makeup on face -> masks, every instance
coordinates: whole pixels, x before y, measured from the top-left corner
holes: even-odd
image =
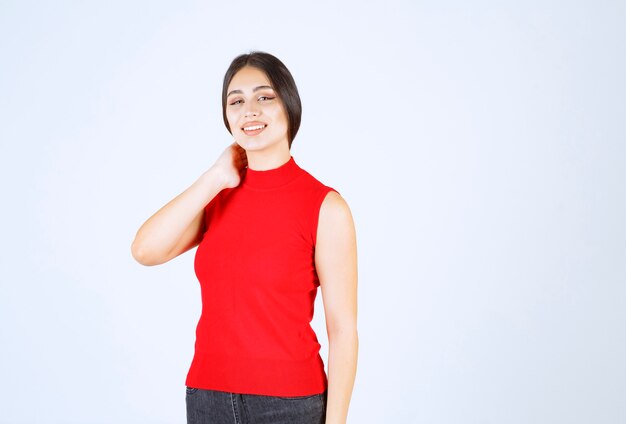
[[[247,97],[244,90],[240,89],[236,89],[229,92],[227,98],[228,110],[236,116],[237,126],[246,136],[255,136],[261,133],[268,126],[268,122],[260,117],[267,115],[268,118],[275,114],[276,106],[281,107],[277,104],[277,97],[271,87],[266,85],[261,85],[253,88],[251,93]]]
[[[226,99],[226,113],[233,136],[241,141],[246,148],[253,149],[265,149],[283,142],[287,138],[288,125],[287,116],[280,99],[263,72],[255,68],[245,67],[235,74],[230,83]],[[252,144],[246,144],[247,140]]]
[[[231,109],[245,108],[246,102],[257,102],[259,108],[264,107],[262,106],[277,99],[271,86],[264,85],[255,87],[252,91],[253,95],[246,99],[243,91],[239,89],[231,91],[228,95],[228,104]],[[255,136],[261,133],[268,125],[266,122],[255,120],[247,120],[239,128],[248,136]],[[257,106],[249,106],[256,110]]]

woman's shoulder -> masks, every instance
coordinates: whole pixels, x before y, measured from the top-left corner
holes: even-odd
[[[325,195],[320,208],[320,214],[323,213],[335,216],[339,218],[346,215],[351,215],[350,209],[348,204],[346,200],[341,196],[341,194],[333,189],[331,189]]]

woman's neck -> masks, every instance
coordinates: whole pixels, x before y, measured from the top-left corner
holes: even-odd
[[[248,168],[258,171],[268,170],[277,168],[286,163],[291,157],[291,153],[288,145],[284,145],[284,147],[282,142],[279,146],[278,144],[275,149],[269,150],[246,150],[246,152],[248,163]]]

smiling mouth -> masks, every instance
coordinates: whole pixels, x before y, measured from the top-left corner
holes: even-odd
[[[250,136],[253,136],[258,134],[264,130],[267,126],[266,124],[262,124],[258,125],[253,125],[241,128],[246,135]]]

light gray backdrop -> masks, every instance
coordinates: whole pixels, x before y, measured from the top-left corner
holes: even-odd
[[[234,56],[257,48],[278,55],[293,72],[304,102],[303,123],[291,153],[301,166],[342,193],[354,212],[359,242],[359,366],[349,423],[626,423],[626,145],[626,8],[621,1],[478,1],[154,2],[4,1],[0,3],[0,186],[2,194],[0,260],[0,423],[180,423],[184,421],[184,379],[192,357],[195,327],[200,311],[199,286],[193,272],[193,250],[165,265],[146,269],[133,261],[129,248],[137,229],[152,213],[195,181],[231,140],[221,122],[220,95],[222,76]],[[328,358],[322,303],[318,296],[314,326]]]

